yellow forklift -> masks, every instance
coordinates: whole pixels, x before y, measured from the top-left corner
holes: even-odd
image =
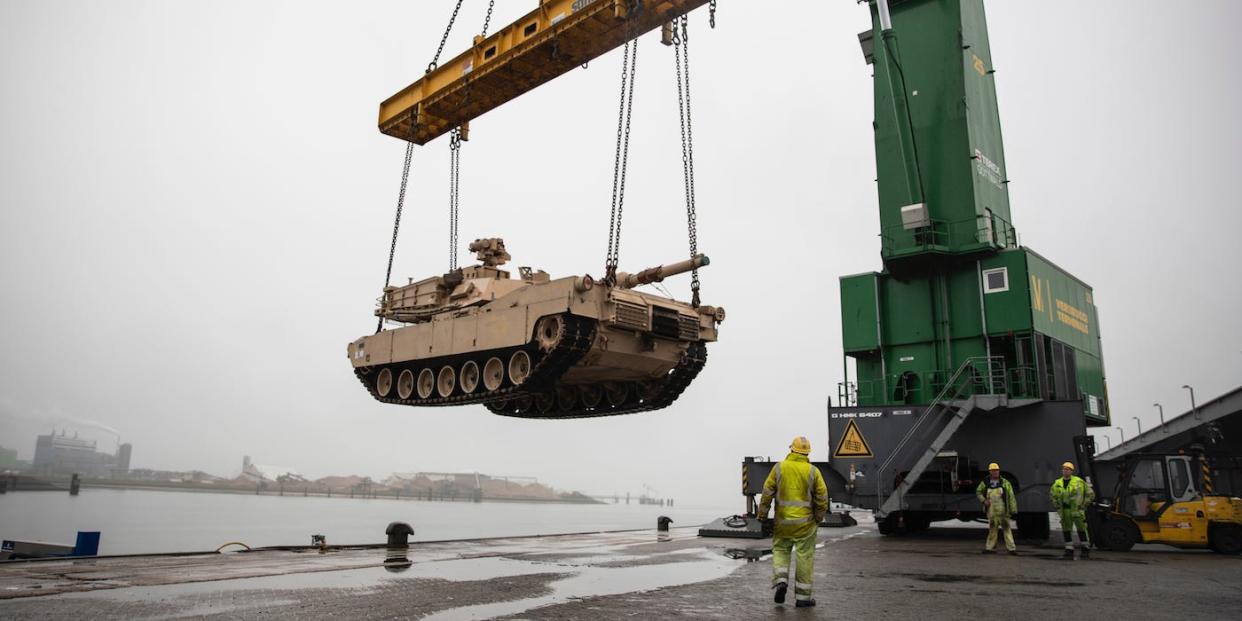
[[[1099,462],[1094,461],[1094,442],[1090,436],[1076,437],[1076,450],[1089,484],[1095,489],[1097,501],[1086,512],[1093,542],[1103,550],[1128,551],[1137,543],[1159,543],[1181,548],[1209,548],[1217,553],[1235,555],[1242,553],[1242,499],[1211,493],[1210,468],[1205,467],[1208,457],[1201,451],[1190,453],[1134,453],[1115,461]]]

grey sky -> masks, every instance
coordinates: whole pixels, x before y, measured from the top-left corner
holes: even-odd
[[[35,434],[68,417],[101,421],[134,443],[134,466],[236,474],[243,456],[297,467],[309,475],[460,469],[538,477],[554,485],[592,492],[639,491],[644,482],[684,503],[739,503],[736,466],[744,454],[782,455],[792,435],[810,435],[818,458],[825,455],[824,401],[842,375],[836,276],[879,269],[869,73],[855,36],[869,25],[866,9],[851,1],[721,2],[717,30],[708,31],[705,10],[691,20],[700,244],[713,262],[703,273],[704,300],[730,312],[704,373],[671,409],[627,418],[558,422],[509,420],[481,408],[412,409],[374,403],[353,377],[344,346],[374,328],[371,312],[381,285],[404,144],[375,130],[377,103],[423,73],[451,8],[451,2],[0,2],[0,292],[0,443],[31,456]],[[1131,434],[1135,415],[1154,425],[1156,400],[1171,414],[1189,406],[1181,384],[1192,383],[1203,401],[1242,382],[1242,328],[1238,321],[1241,216],[1233,187],[1242,135],[1233,30],[1242,13],[1238,2],[991,1],[988,7],[1015,221],[1024,242],[1096,287],[1113,415]],[[602,271],[607,233],[619,59],[615,52],[479,119],[464,150],[461,237],[504,236],[515,261],[561,275]],[[683,257],[686,247],[671,49],[642,38],[621,267],[640,268]],[[394,274],[421,278],[446,269],[447,143],[418,148]],[[445,55],[456,54],[481,24],[485,1],[468,0]],[[531,9],[532,1],[499,2],[493,28]],[[689,289],[684,276],[666,284],[681,296]]]

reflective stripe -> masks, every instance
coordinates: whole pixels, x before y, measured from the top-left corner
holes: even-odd
[[[813,516],[808,516],[803,518],[779,518],[777,521],[778,524],[802,524],[806,523],[813,522]]]
[[[810,507],[812,503],[804,501],[797,501],[787,500],[782,498],[778,501],[783,505],[791,507]]]
[[[808,590],[812,589],[813,585],[809,583],[795,582],[796,588],[806,589]]]
[[[812,596],[809,594],[803,595],[805,594],[796,594],[796,601],[808,601],[812,599]]]

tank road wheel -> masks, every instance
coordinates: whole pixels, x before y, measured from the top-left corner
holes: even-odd
[[[535,338],[541,351],[546,352],[552,351],[560,341],[564,333],[565,323],[563,318],[558,315],[545,316],[537,321],[535,331]]]
[[[613,407],[620,407],[624,404],[628,396],[628,388],[626,384],[617,382],[606,382],[603,387],[607,402]]]
[[[641,381],[636,386],[638,394],[643,403],[647,403],[659,396],[662,386],[660,382],[654,381]]]
[[[482,377],[485,389],[488,391],[494,391],[500,388],[504,379],[504,364],[498,357],[492,357],[484,365]]]
[[[535,395],[534,404],[536,410],[542,414],[550,414],[554,412],[556,407],[557,401],[555,394],[552,392],[542,392]]]
[[[419,374],[416,388],[418,395],[422,400],[431,397],[435,388],[435,374],[429,369],[423,369]]]
[[[473,361],[468,361],[463,364],[459,373],[459,384],[464,393],[473,393],[478,386],[480,378],[480,372],[477,363]]]
[[[603,399],[603,391],[599,385],[595,384],[588,384],[580,387],[582,402],[587,409],[594,409],[599,406]]]
[[[513,353],[510,358],[508,368],[510,379],[514,385],[521,385],[529,376],[532,366],[531,360],[529,354],[523,350],[518,350]]]
[[[439,372],[437,382],[437,392],[442,397],[447,397],[451,395],[456,385],[456,371],[450,366],[445,365]]]
[[[517,414],[528,414],[533,408],[533,398],[529,395],[521,395],[523,396],[515,397],[507,402],[510,413]]]
[[[399,398],[403,400],[409,399],[414,392],[415,384],[415,380],[413,372],[408,369],[404,369],[398,377],[397,389]]]
[[[558,409],[562,411],[567,411],[574,410],[577,406],[579,402],[579,388],[575,386],[559,386],[556,390],[556,396]]]
[[[377,393],[380,397],[387,397],[391,390],[393,382],[392,373],[390,369],[384,367],[377,376],[375,388]]]

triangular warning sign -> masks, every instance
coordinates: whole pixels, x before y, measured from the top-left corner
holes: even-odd
[[[862,435],[856,424],[855,420],[850,419],[844,433],[833,454],[834,457],[841,458],[873,458],[874,456],[868,444]]]

